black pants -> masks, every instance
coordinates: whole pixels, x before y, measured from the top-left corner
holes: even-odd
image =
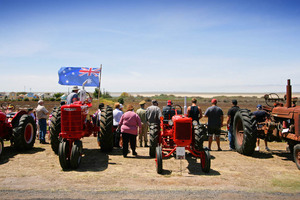
[[[134,153],[136,149],[136,138],[137,136],[132,134],[124,133],[122,133],[123,143],[123,154],[125,157],[128,153],[128,144],[130,141],[130,146],[132,150],[132,153]]]
[[[120,131],[115,130],[113,133],[113,139],[114,147],[121,147],[119,146],[120,140]],[[118,126],[114,126],[114,129],[117,129]]]

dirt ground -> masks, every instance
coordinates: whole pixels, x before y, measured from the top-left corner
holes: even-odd
[[[210,173],[206,174],[201,171],[200,161],[195,159],[188,153],[185,160],[177,160],[173,157],[163,160],[163,175],[156,174],[155,160],[148,156],[148,148],[137,148],[138,156],[134,157],[130,153],[128,158],[123,158],[121,149],[114,149],[112,153],[106,154],[101,152],[94,137],[83,138],[84,155],[78,170],[62,171],[58,158],[51,149],[50,145],[36,143],[33,149],[24,153],[16,152],[6,141],[3,154],[0,163],[0,195],[1,199],[113,199],[193,199],[197,198],[208,199],[300,199],[300,173],[292,159],[291,155],[287,152],[285,143],[269,143],[270,151],[255,152],[251,157],[241,155],[236,152],[228,151],[228,141],[221,141],[222,151],[215,151],[217,147],[214,141],[211,153],[212,159]],[[261,144],[261,149],[264,149],[264,144]]]
[[[300,172],[292,160],[292,156],[286,150],[286,143],[269,143],[270,152],[264,151],[264,143],[261,142],[261,152],[255,152],[253,156],[244,156],[232,151],[228,151],[228,141],[221,141],[222,152],[216,151],[217,147],[214,141],[211,153],[212,159],[210,173],[206,174],[201,171],[199,159],[194,159],[189,153],[186,160],[177,160],[173,157],[162,161],[164,170],[162,175],[156,174],[155,160],[149,157],[148,148],[137,148],[138,156],[133,158],[130,153],[128,158],[123,158],[121,149],[114,149],[112,153],[106,154],[101,152],[94,137],[83,138],[84,155],[78,170],[62,171],[59,163],[58,156],[54,154],[49,144],[40,144],[36,142],[32,150],[25,152],[18,152],[13,149],[7,140],[0,161],[0,199],[122,199],[224,199],[300,199]],[[253,111],[258,102],[244,101],[239,104],[241,108],[247,108]],[[230,101],[218,103],[225,115],[231,106]],[[59,102],[45,102],[46,107],[50,111]],[[199,103],[203,111],[210,106],[209,101]],[[31,102],[28,106],[35,107],[36,102]],[[161,108],[166,102],[159,102]],[[138,108],[138,101],[133,105]],[[96,110],[96,103],[92,109]],[[206,119],[200,121],[205,123]],[[15,104],[22,104],[21,101]]]

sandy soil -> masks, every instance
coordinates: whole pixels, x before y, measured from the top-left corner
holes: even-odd
[[[251,157],[241,155],[236,152],[228,151],[228,141],[221,142],[223,151],[213,151],[217,148],[214,141],[211,152],[212,160],[210,173],[206,174],[201,171],[200,161],[195,159],[188,154],[186,160],[177,160],[173,158],[163,159],[163,175],[156,174],[155,161],[148,156],[148,148],[137,148],[138,156],[133,158],[130,153],[128,158],[123,158],[121,150],[117,149],[108,154],[102,153],[99,148],[94,137],[83,138],[84,156],[78,169],[71,171],[62,171],[58,158],[51,149],[50,145],[36,143],[33,149],[24,153],[17,152],[6,143],[0,163],[0,193],[1,199],[28,199],[37,198],[46,199],[50,198],[63,199],[153,199],[193,199],[197,198],[206,199],[288,199],[300,199],[300,173],[292,159],[291,155],[287,152],[285,143],[269,143],[270,151],[255,152]],[[265,149],[262,143],[260,148]]]

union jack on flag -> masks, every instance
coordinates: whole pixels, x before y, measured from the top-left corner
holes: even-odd
[[[99,87],[100,87],[99,76],[101,72],[101,68],[97,68],[77,67],[61,67],[59,71],[58,70],[59,80],[59,84],[63,85],[67,85],[80,86],[87,80],[88,80],[87,84],[84,86],[89,86],[94,87],[92,86]]]
[[[95,77],[99,77],[98,76],[100,72],[100,68],[93,70],[93,68],[86,68],[82,67],[80,71],[79,69],[79,74],[80,72],[79,76],[83,76],[85,75],[89,76],[94,75]]]

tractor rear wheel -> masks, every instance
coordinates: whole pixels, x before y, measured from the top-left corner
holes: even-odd
[[[204,132],[202,128],[201,130],[199,123],[198,125],[194,125],[193,128],[195,140],[195,149],[198,150],[198,151],[203,149],[203,144],[205,137],[205,132]]]
[[[66,170],[70,168],[70,149],[69,145],[71,145],[68,140],[61,140],[60,144],[59,142],[59,147],[58,151],[59,159],[60,164],[63,170]]]
[[[112,130],[113,124],[113,110],[111,107],[107,106],[107,108],[101,110],[100,128],[100,132],[98,132],[98,141],[100,142],[100,146],[101,150],[105,152],[109,152],[112,151],[113,147],[113,134]]]
[[[157,146],[156,149],[156,169],[158,174],[162,174],[163,169],[162,156],[162,148],[161,146]]]
[[[253,154],[255,148],[256,140],[256,127],[255,129],[256,122],[253,115],[251,115],[250,111],[246,109],[241,109],[235,114],[233,128],[233,132],[235,139],[235,145],[237,152],[238,152],[244,155],[249,155]]]
[[[4,148],[4,144],[2,138],[0,138],[0,159],[2,154]]]
[[[159,126],[159,125],[155,123],[151,123],[149,126],[150,142],[149,150],[149,154],[151,158],[155,158],[156,147],[157,147],[158,142]]]
[[[207,148],[203,153],[204,153],[204,159],[201,160],[201,167],[203,172],[208,173],[209,173],[211,165],[211,157],[209,152]]]
[[[52,115],[50,126],[50,133],[51,147],[55,154],[58,154],[58,152],[60,141],[59,134],[61,131],[61,108],[59,105],[59,107],[54,109]]]
[[[14,147],[18,150],[27,150],[32,148],[35,142],[36,134],[36,124],[32,116],[25,114],[21,116],[17,126],[13,128],[13,137]]]
[[[82,155],[82,141],[78,140],[76,140],[73,145],[71,150],[70,161],[70,165],[72,169],[77,169],[81,161]]]
[[[294,146],[293,152],[294,160],[296,164],[296,165],[300,171],[300,144],[298,144]]]

